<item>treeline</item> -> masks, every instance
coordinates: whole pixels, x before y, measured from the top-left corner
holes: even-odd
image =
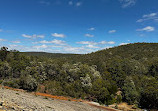
[[[8,51],[7,47],[2,47],[0,51],[0,83],[13,87],[17,88],[21,88],[30,91],[38,91],[58,95],[63,95],[72,97],[92,100],[104,104],[109,105],[115,103],[119,103],[123,101],[131,104],[135,104],[136,107],[151,109],[158,109],[158,48],[158,44],[154,43],[138,43],[134,44],[130,44],[99,51],[94,53],[82,55],[76,55],[63,57],[59,57],[29,56],[25,55],[15,50]]]
[[[21,52],[22,54],[30,56],[44,57],[51,58],[58,58],[69,57],[73,57],[77,55],[81,55],[79,54],[66,54],[58,53],[54,53],[40,52]]]

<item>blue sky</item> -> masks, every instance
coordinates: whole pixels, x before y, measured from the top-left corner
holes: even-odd
[[[10,49],[16,49],[20,51],[40,51],[56,53],[88,53],[104,49],[115,46],[138,42],[158,42],[158,0],[0,0],[0,46],[6,46]]]

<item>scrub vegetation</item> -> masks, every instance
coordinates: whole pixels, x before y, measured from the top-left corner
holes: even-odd
[[[116,47],[87,54],[49,54],[40,52],[40,53],[31,52],[27,53],[28,52],[23,53],[16,50],[10,50],[6,47],[1,47],[0,52],[0,83],[7,86],[24,89],[28,91],[37,91],[50,94],[62,96],[67,96],[91,100],[104,104],[109,105],[115,103],[126,102],[129,104],[133,104],[140,108],[153,109],[158,109],[158,43],[135,43]]]

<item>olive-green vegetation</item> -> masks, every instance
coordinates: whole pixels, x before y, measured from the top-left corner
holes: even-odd
[[[58,53],[54,53],[40,52],[20,52],[22,53],[29,56],[34,56],[41,57],[54,58],[67,57],[72,57],[80,54],[66,54]]]
[[[15,50],[9,50],[5,47],[0,48],[0,84],[6,85],[17,88],[21,88],[30,91],[38,91],[58,95],[68,96],[72,97],[92,100],[107,105],[115,103],[126,102],[130,104],[134,104],[140,108],[153,109],[158,109],[158,43],[137,43],[133,44],[130,44],[99,51],[93,53],[80,55],[74,54],[57,54],[35,53],[21,53]]]

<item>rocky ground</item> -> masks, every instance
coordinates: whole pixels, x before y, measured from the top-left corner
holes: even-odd
[[[30,93],[18,91],[14,91],[9,89],[0,88],[0,111],[107,111],[105,110],[100,108],[94,107],[85,103],[81,102],[66,101],[62,100],[48,98],[40,96],[36,96]]]

